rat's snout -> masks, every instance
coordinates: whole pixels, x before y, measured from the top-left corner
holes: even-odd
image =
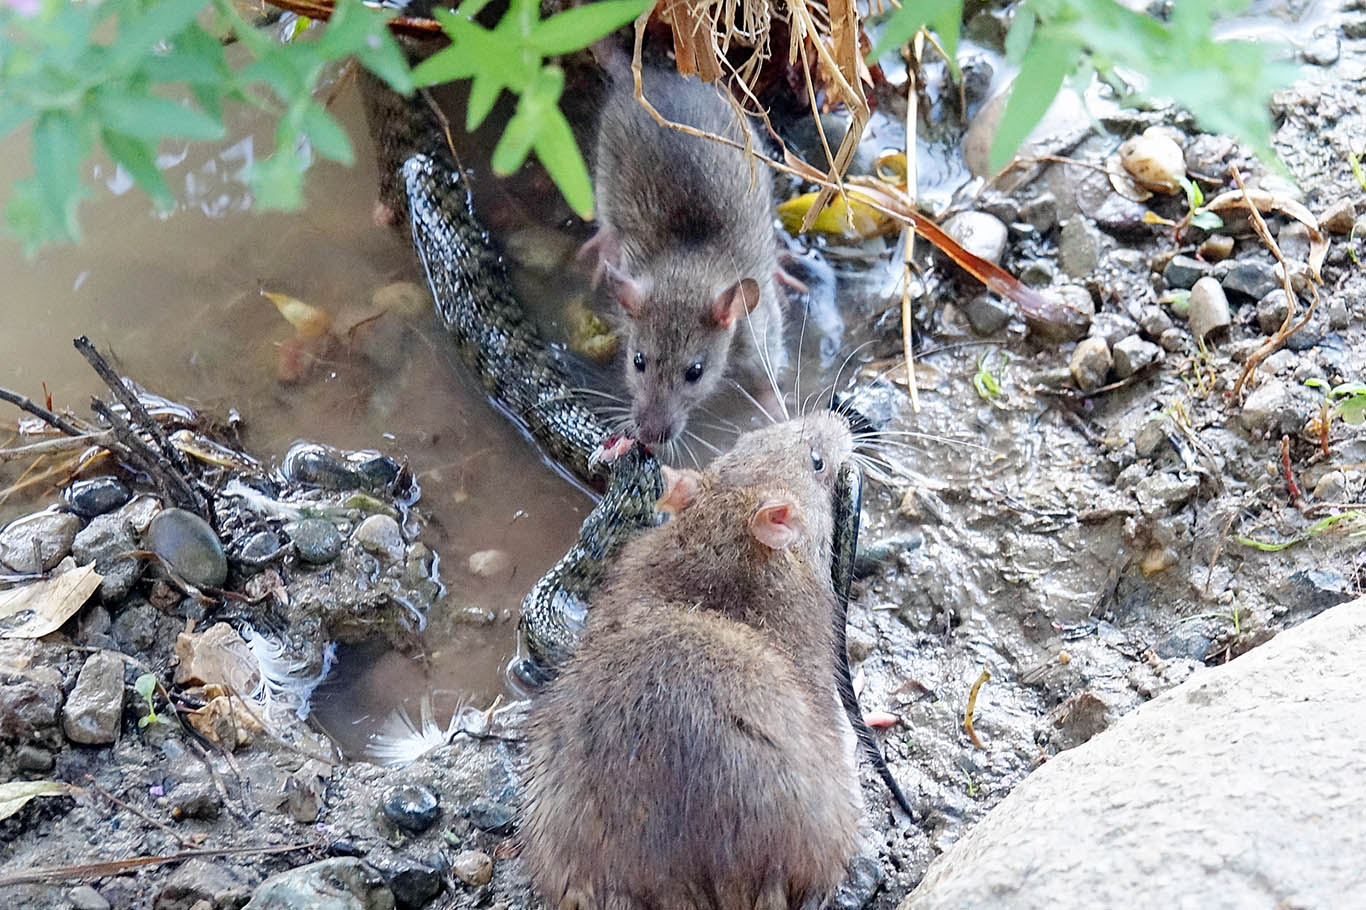
[[[669,442],[681,431],[681,421],[662,409],[648,408],[637,412],[635,417],[636,437],[639,441],[647,445],[659,445]]]

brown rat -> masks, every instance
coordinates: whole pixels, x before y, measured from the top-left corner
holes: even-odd
[[[850,733],[835,690],[834,597],[830,583],[831,498],[834,478],[853,447],[844,418],[824,412],[746,434],[705,472],[674,475],[666,501],[678,514],[629,543],[591,607],[584,643],[533,706],[529,730],[527,802],[522,823],[523,855],[551,907],[588,909],[817,907],[842,880],[855,847],[861,804]]]
[[[618,52],[606,58],[612,81],[600,119],[595,170],[598,235],[590,243],[614,278],[626,329],[626,377],[632,400],[632,436],[648,444],[666,443],[682,433],[691,410],[718,390],[729,375],[760,401],[776,404],[771,382],[782,374],[788,359],[783,344],[771,174],[768,168],[739,149],[659,125],[634,97],[632,77]],[[720,94],[724,90],[658,67],[643,67],[643,93],[664,118],[758,148],[759,141],[748,121]]]

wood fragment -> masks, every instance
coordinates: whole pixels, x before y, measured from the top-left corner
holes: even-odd
[[[973,726],[973,720],[976,701],[981,688],[991,677],[990,671],[984,669],[972,686],[970,690],[963,726],[972,743],[976,748],[984,750],[986,748],[979,738]]]
[[[196,858],[209,858],[233,855],[266,855],[311,850],[323,853],[326,845],[321,842],[314,842],[232,848],[183,850],[172,854],[134,857],[120,860],[102,861],[67,866],[43,868],[0,877],[0,887],[22,884],[52,883],[74,879],[101,878],[117,875],[133,870]]]

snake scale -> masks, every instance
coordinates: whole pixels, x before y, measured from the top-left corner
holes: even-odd
[[[522,629],[531,658],[519,675],[532,683],[546,679],[571,655],[586,618],[587,597],[623,543],[635,532],[658,523],[655,506],[663,491],[659,464],[642,446],[634,446],[608,466],[594,460],[593,454],[612,431],[572,392],[568,376],[510,290],[506,268],[495,241],[478,221],[464,174],[447,142],[445,127],[428,95],[399,96],[371,75],[362,74],[362,95],[379,165],[380,200],[401,220],[409,221],[415,251],[424,268],[438,314],[467,365],[477,374],[492,404],[525,430],[548,458],[594,488],[606,489],[569,550],[534,586],[522,605]],[[836,490],[832,580],[840,607],[834,619],[840,658],[837,684],[844,706],[860,742],[903,812],[914,815],[862,716],[852,684],[845,647],[847,609],[860,517],[861,474],[852,464],[841,473]]]

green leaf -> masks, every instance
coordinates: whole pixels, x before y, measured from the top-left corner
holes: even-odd
[[[520,100],[517,110],[507,124],[492,154],[491,165],[495,175],[506,176],[513,173],[521,167],[530,151],[544,121],[542,112],[535,110],[536,106],[525,94]]]
[[[466,131],[472,132],[478,129],[492,109],[503,89],[502,81],[490,75],[482,75],[473,79],[467,104]]]
[[[963,2],[959,0],[918,0],[914,2],[903,3],[883,24],[875,46],[865,59],[870,64],[887,51],[904,45],[921,28],[934,22],[941,22],[946,17],[951,15],[961,21]]]
[[[138,694],[150,703],[156,688],[156,676],[151,673],[144,673],[137,677],[134,683],[134,689]]]
[[[1012,62],[1018,64],[1022,59],[1032,40],[1037,22],[1037,18],[1033,10],[1026,6],[1018,7],[1004,42],[1004,48],[1007,58]]]
[[[962,22],[962,11],[961,4],[955,4],[954,8],[946,10],[931,21],[930,25],[939,38],[940,44],[944,51],[948,65],[955,81],[961,81],[961,73],[956,57]]]
[[[1193,226],[1209,232],[1215,231],[1223,227],[1224,223],[1221,217],[1217,213],[1209,211],[1195,213],[1191,218],[1189,223]]]
[[[536,24],[532,30],[530,43],[542,54],[548,56],[568,53],[585,47],[632,21],[653,5],[653,0],[600,0],[559,13]]]
[[[548,113],[540,131],[533,144],[537,156],[575,213],[585,220],[593,218],[593,192],[588,170],[574,137],[569,124],[559,109],[555,108]]]
[[[142,71],[153,82],[184,82],[194,84],[211,84],[216,85],[230,81],[230,74],[222,44],[199,25],[192,25],[173,38],[169,52],[148,57],[143,64]]]
[[[201,10],[206,6],[207,0],[164,0],[151,6],[140,16],[121,28],[113,45],[113,56],[111,63],[116,67],[122,68],[136,62],[150,52],[160,42],[165,41],[180,33],[193,23]]]
[[[82,180],[82,166],[89,152],[89,142],[73,117],[63,112],[49,111],[40,116],[33,133],[33,159],[36,173],[34,180],[50,218],[64,235],[73,239],[80,239],[80,230],[76,215],[78,202],[89,193]]]
[[[139,94],[136,89],[110,85],[98,92],[94,100],[94,107],[103,122],[125,135],[152,141],[171,136],[197,140],[215,140],[223,137],[226,131],[223,123],[198,110],[155,95]]]
[[[301,128],[318,154],[324,158],[348,166],[354,163],[354,152],[349,138],[344,130],[331,115],[315,102],[308,100],[302,109],[300,122]]]
[[[1004,168],[1028,134],[1038,123],[1055,98],[1065,76],[1074,66],[1081,50],[1076,44],[1043,34],[1037,39],[1014,82],[992,144],[989,166],[994,173]]]
[[[144,140],[128,136],[107,127],[102,132],[102,141],[107,151],[133,178],[139,187],[151,197],[159,209],[168,210],[174,205],[174,198],[162,174],[155,164],[155,146]]]

